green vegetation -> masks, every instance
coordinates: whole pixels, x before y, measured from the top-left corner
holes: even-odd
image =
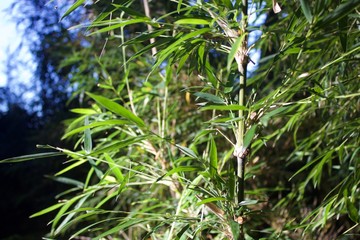
[[[76,117],[69,119],[63,140],[75,143],[72,148],[44,145],[38,147],[52,150],[42,154],[4,159],[3,163],[24,161],[62,154],[66,159],[66,164],[53,176],[54,180],[67,184],[69,188],[57,197],[57,203],[32,215],[31,217],[52,213],[51,230],[46,239],[86,236],[95,239],[332,239],[353,239],[360,236],[360,138],[359,134],[360,90],[359,2],[355,0],[341,1],[279,1],[282,10],[275,15],[273,9],[280,10],[276,1],[235,1],[225,0],[203,1],[141,1],[122,0],[110,2],[100,1],[83,7],[84,0],[78,0],[63,13],[63,20],[82,14],[90,19],[70,28],[78,34],[85,30],[88,35],[86,44],[58,64],[60,69],[67,68],[66,74],[75,90],[72,99],[80,99],[80,106],[71,110]],[[261,53],[260,60],[252,59],[251,49]],[[250,72],[246,67],[255,63],[257,68]]]

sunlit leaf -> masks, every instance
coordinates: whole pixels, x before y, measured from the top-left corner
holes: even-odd
[[[230,71],[231,66],[234,59],[236,55],[236,54],[240,54],[239,51],[242,45],[242,43],[245,37],[245,34],[242,34],[242,35],[238,37],[232,46],[229,54],[227,60],[227,70]]]
[[[105,97],[96,95],[91,93],[86,93],[98,103],[110,111],[127,119],[132,121],[138,125],[138,126],[143,127],[145,126],[145,124],[142,119],[141,119],[134,114],[133,113],[117,103],[114,102]]]
[[[84,0],[77,0],[63,15],[60,20],[64,19],[67,16],[75,10],[86,1]]]
[[[183,24],[196,25],[209,25],[210,23],[209,21],[204,19],[190,18],[184,18],[186,19],[181,19],[174,22],[174,23],[179,25]]]

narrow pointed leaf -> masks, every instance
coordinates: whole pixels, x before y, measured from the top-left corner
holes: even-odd
[[[55,210],[63,206],[66,203],[58,203],[56,204],[51,206],[38,212],[31,215],[30,218],[32,218],[43,215],[50,212]]]
[[[208,203],[212,202],[223,201],[227,199],[223,197],[210,197],[212,198],[208,198],[201,200],[202,201],[196,203],[197,207],[198,206]]]
[[[236,40],[232,46],[229,54],[227,60],[227,70],[230,71],[232,63],[235,57],[238,53],[242,43],[245,36],[245,34],[239,36]]]
[[[130,120],[136,124],[141,127],[143,127],[146,125],[145,124],[142,119],[141,119],[134,114],[133,113],[117,103],[114,102],[107,98],[93,94],[89,93],[86,94],[88,95],[92,98],[98,103],[110,111],[127,119]]]
[[[43,158],[48,158],[52,157],[65,155],[64,153],[60,152],[48,152],[46,153],[41,153],[26,155],[21,156],[17,157],[13,157],[1,160],[0,163],[13,163],[26,161],[38,159]]]
[[[300,0],[301,8],[304,14],[304,15],[309,23],[311,23],[313,18],[311,11],[310,4],[308,0]]]
[[[231,111],[246,110],[248,109],[244,106],[238,105],[208,105],[210,106],[205,106],[200,109],[201,111],[208,110],[214,110]]]
[[[92,150],[92,143],[91,130],[88,128],[86,128],[84,132],[84,149],[87,154],[90,154]],[[87,115],[85,119],[85,124],[83,125],[88,126],[89,124],[89,119]]]
[[[106,160],[110,168],[110,169],[115,176],[118,182],[121,183],[124,179],[124,177],[122,173],[118,167],[117,167],[115,162],[110,156],[108,153],[104,153],[105,160]]]
[[[212,94],[200,92],[198,92],[194,94],[196,96],[200,98],[202,98],[208,101],[209,102],[220,104],[225,104],[225,101],[221,98]]]
[[[60,20],[60,21],[70,14],[72,12],[78,8],[79,6],[85,2],[85,0],[77,0],[63,15]]]
[[[246,133],[244,139],[244,148],[248,148],[250,145],[256,133],[257,126],[256,124],[252,126],[251,127]]]
[[[175,21],[175,24],[182,25],[182,24],[197,25],[209,25],[210,23],[211,22],[205,19],[197,18],[184,18],[186,19],[182,19]]]
[[[156,180],[157,182],[161,180],[165,177],[170,176],[175,173],[182,172],[198,172],[203,170],[203,168],[199,166],[180,166],[172,169],[164,175],[159,178]]]
[[[210,144],[210,174],[213,179],[217,173],[218,160],[217,153],[217,149],[215,141],[213,137],[211,137]]]
[[[176,144],[176,147],[179,148],[180,151],[182,152],[186,155],[193,158],[198,158],[198,157],[193,150],[190,149],[186,147],[184,147],[178,144]]]

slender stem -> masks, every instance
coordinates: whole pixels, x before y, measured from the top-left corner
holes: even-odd
[[[150,10],[148,0],[143,0],[143,2],[145,14],[148,18],[151,18]],[[157,52],[157,51],[156,47],[154,47],[151,50],[152,52],[153,57]],[[147,27],[150,34],[153,30],[152,26],[148,24]],[[150,42],[152,45],[155,41],[155,39],[153,38],[152,39],[151,37]]]
[[[248,0],[242,0],[241,13],[241,34],[245,34],[240,48],[239,55],[238,69],[240,74],[239,85],[240,83],[239,97],[238,101],[241,106],[245,106],[245,91],[247,76],[247,53],[248,35],[246,31],[248,18]],[[237,133],[237,145],[236,143],[237,151],[237,199],[238,204],[244,200],[244,185],[245,161],[245,157],[241,156],[242,154],[244,144],[245,122],[244,111],[240,109],[238,113],[239,119]],[[244,231],[242,223],[240,226],[240,233],[238,239],[244,239]]]
[[[133,98],[132,91],[130,87],[128,76],[128,72],[126,60],[126,46],[124,46],[125,39],[124,36],[124,26],[120,28],[121,32],[121,36],[120,37],[122,45],[122,54],[123,62],[124,72],[126,76],[125,80],[127,92],[128,92],[129,100],[131,109],[134,114],[136,114],[135,107],[133,102]],[[121,20],[122,18],[124,13],[122,11],[120,18]]]

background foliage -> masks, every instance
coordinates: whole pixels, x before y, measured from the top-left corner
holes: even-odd
[[[359,235],[359,102],[359,1],[280,1],[282,12],[273,14],[273,1],[251,1],[246,15],[241,12],[244,6],[241,1],[150,1],[150,17],[145,15],[144,6],[138,1],[100,1],[86,5],[80,0],[69,6],[56,6],[56,10],[63,13],[63,25],[72,27],[70,33],[61,27],[54,32],[45,32],[44,39],[49,53],[39,60],[39,79],[44,79],[41,86],[50,86],[61,95],[70,93],[56,84],[62,78],[72,89],[73,118],[66,121],[67,126],[63,139],[74,146],[46,145],[39,146],[53,151],[27,157],[9,158],[2,162],[13,162],[61,154],[66,156],[66,164],[51,178],[69,186],[65,192],[57,196],[58,203],[33,215],[53,214],[49,238],[86,236],[92,239],[225,239],[258,239],[262,238],[297,239],[352,239]],[[256,70],[248,73],[245,92],[246,102],[241,106],[239,94],[244,86],[239,86],[239,51],[249,32],[249,48],[261,53],[261,59],[249,59],[256,62]],[[245,127],[243,145],[252,145],[245,167],[245,199],[237,199],[238,182],[233,151],[240,139],[238,130],[242,123]],[[48,93],[48,102],[53,105],[52,94]],[[238,112],[244,112],[244,118],[239,117]],[[244,29],[244,21],[250,24]],[[60,48],[65,51],[51,51]]]

